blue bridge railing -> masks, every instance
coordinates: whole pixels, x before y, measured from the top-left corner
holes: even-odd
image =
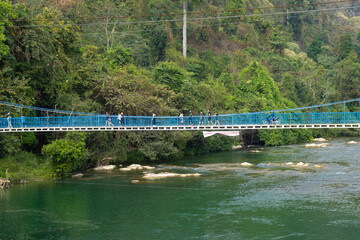
[[[155,118],[144,116],[124,116],[122,122],[118,122],[117,115],[112,115],[109,122],[107,116],[103,115],[74,116],[38,117],[26,117],[22,121],[21,117],[0,118],[0,128],[23,128],[46,127],[90,127],[113,126],[172,126],[213,125],[255,125],[278,124],[294,124],[298,125],[305,124],[360,124],[360,112],[339,112],[307,113],[285,113],[283,112],[272,115],[268,112],[264,113],[253,113],[233,114],[214,116],[209,117],[204,115],[202,119],[198,116],[188,117],[164,117],[160,116]]]

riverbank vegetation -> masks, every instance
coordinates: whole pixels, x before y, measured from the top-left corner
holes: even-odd
[[[196,115],[209,108],[221,114],[289,108],[337,101],[359,97],[360,65],[358,55],[360,51],[359,11],[355,3],[312,4],[317,1],[292,0],[286,2],[275,0],[260,1],[254,0],[188,1],[187,57],[182,54],[182,19],[183,5],[181,1],[161,0],[123,1],[111,0],[91,1],[18,0],[13,4],[7,1],[0,1],[0,101],[64,110],[116,114],[123,111],[125,115],[178,115],[181,110],[186,115],[190,110]],[[277,130],[273,131],[245,131],[240,138],[235,139],[218,136],[204,139],[200,132],[140,132],[52,133],[9,133],[0,135],[0,175],[6,167],[21,175],[22,171],[47,177],[82,170],[99,164],[112,163],[118,164],[146,161],[164,161],[184,155],[229,150],[234,145],[258,144],[272,146],[308,141],[317,136],[325,134],[352,135],[359,134],[356,130],[337,132],[318,130]]]

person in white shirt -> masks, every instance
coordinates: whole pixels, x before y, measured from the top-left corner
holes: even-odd
[[[184,117],[182,112],[181,111],[179,117],[180,120],[180,124],[183,125],[184,123]]]
[[[12,128],[11,119],[11,115],[12,114],[8,113],[7,118],[8,124],[8,128]]]
[[[156,119],[156,114],[154,113],[153,112],[152,119],[152,125],[156,125],[156,122],[155,117]]]
[[[122,117],[121,113],[118,113],[118,115],[117,119],[120,126],[122,125]]]

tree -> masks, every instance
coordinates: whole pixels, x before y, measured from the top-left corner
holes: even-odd
[[[189,58],[189,60],[187,64],[186,65],[186,69],[190,74],[191,72],[191,78],[195,80],[196,82],[200,82],[206,80],[206,78],[210,70],[206,63],[203,61],[197,59],[191,58]]]
[[[271,48],[275,51],[281,54],[283,54],[283,52],[286,46],[286,40],[283,34],[280,30],[279,28],[276,28],[272,36],[271,35],[270,44]]]
[[[125,115],[150,115],[154,110],[158,115],[163,114],[171,114],[178,111],[172,108],[172,106],[175,96],[173,91],[167,89],[163,85],[151,83],[149,77],[148,78],[149,72],[138,69],[133,65],[129,64],[110,72],[102,78],[97,80],[96,87],[94,90],[94,96],[96,96],[97,101],[107,107],[102,111],[119,112],[124,112]],[[173,77],[170,73],[169,77]],[[159,79],[163,79],[160,76]],[[168,79],[165,76],[164,79]]]
[[[29,19],[28,11],[23,5],[19,5],[16,9],[21,13],[21,17],[28,20],[34,27],[23,28],[19,22],[14,23],[14,30],[15,34],[11,36],[12,43],[11,48],[11,54],[16,58],[13,63],[14,73],[14,77],[29,79],[28,84],[36,93],[32,95],[37,101],[37,105],[45,107],[53,107],[57,97],[61,92],[69,90],[69,78],[73,69],[72,57],[78,53],[79,39],[78,27],[66,24],[63,21],[57,20],[63,17],[60,11],[47,8],[42,9],[42,13],[37,15],[35,19]]]
[[[152,78],[154,82],[159,84],[163,84],[175,92],[179,92],[181,89],[183,82],[185,78],[185,71],[172,62],[161,62],[153,71],[153,76]]]
[[[322,52],[322,42],[320,40],[314,39],[311,43],[309,47],[308,48],[307,52],[308,56],[314,60],[315,61],[317,61],[318,55],[320,55]]]
[[[123,1],[102,0],[98,1],[88,1],[88,8],[95,16],[90,17],[97,17],[102,18],[100,25],[95,25],[96,30],[92,25],[85,26],[82,29],[86,32],[91,32],[92,36],[87,39],[89,40],[96,41],[102,49],[108,50],[114,46],[112,45],[117,43],[120,29],[125,29],[129,26],[123,23],[131,19],[122,18],[119,16],[125,16],[129,15],[127,6]]]
[[[310,98],[310,102],[307,104],[326,103],[329,98],[329,97],[333,95],[333,90],[332,85],[329,81],[329,79],[325,78],[325,69],[321,66],[318,67],[313,64],[307,64],[305,71],[306,71],[310,72],[304,75],[301,79],[305,86],[307,87]]]
[[[0,1],[0,60],[8,55],[9,55],[10,51],[9,45],[5,43],[7,39],[6,35],[5,34],[5,26],[11,27],[12,25],[13,24],[9,21],[12,19],[16,18],[17,14],[14,12],[13,7],[9,1],[5,0],[6,1]]]
[[[10,51],[9,45],[5,43],[7,39],[5,33],[5,26],[9,26],[8,27],[12,26],[12,24],[10,20],[17,17],[16,13],[15,13],[11,4],[8,0],[4,0],[6,1],[0,1],[0,60],[6,56],[9,55]]]
[[[227,11],[222,15],[227,16],[235,15],[233,14],[235,13],[238,15],[244,14],[245,12],[244,10],[233,12],[230,10],[240,9],[244,9],[245,7],[245,1],[247,0],[229,0],[225,2],[225,10],[229,10],[231,11]],[[233,18],[229,17],[231,18],[225,18],[221,21],[224,23],[224,28],[226,33],[232,35],[236,33],[237,29],[237,28],[234,22]]]
[[[352,40],[351,36],[348,34],[344,35],[342,35],[339,37],[338,44],[338,60],[340,61],[344,59],[348,56],[350,52],[355,50]]]
[[[87,154],[87,150],[85,146],[86,133],[69,132],[64,139],[58,139],[47,145],[43,146],[42,150],[42,154],[51,161],[55,172],[60,176],[71,171],[75,171],[84,167]]]
[[[114,68],[120,67],[126,64],[133,63],[134,61],[130,54],[126,49],[121,46],[117,46],[108,50],[106,53],[106,60],[109,64],[111,68],[116,69]]]
[[[335,81],[338,97],[340,99],[344,99],[348,98],[349,99],[356,98],[360,97],[360,63],[358,63],[358,59],[355,51],[351,51],[345,59],[335,65],[336,72],[333,79],[334,83]]]

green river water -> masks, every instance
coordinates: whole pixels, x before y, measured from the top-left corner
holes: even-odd
[[[158,165],[154,170],[133,171],[87,172],[82,179],[66,179],[61,181],[33,183],[17,185],[8,190],[0,190],[0,239],[81,239],[85,240],[100,239],[285,239],[360,239],[360,144],[348,144],[348,141],[357,139],[335,139],[328,142],[329,146],[322,148],[306,148],[302,145],[243,150],[190,157],[186,157],[180,161]],[[175,177],[160,179],[143,179],[144,171],[179,173],[200,173],[202,176]],[[253,164],[252,166],[241,166],[245,162]],[[140,180],[133,184],[131,180]]]

